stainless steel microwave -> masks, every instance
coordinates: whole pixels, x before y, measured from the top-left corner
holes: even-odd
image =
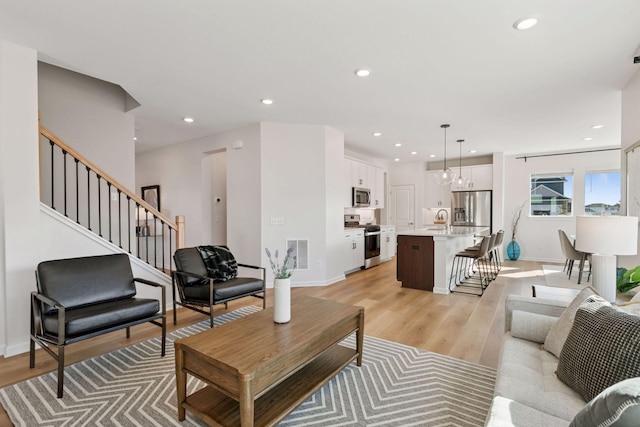
[[[371,199],[371,192],[369,189],[353,187],[352,190],[352,207],[370,207]]]

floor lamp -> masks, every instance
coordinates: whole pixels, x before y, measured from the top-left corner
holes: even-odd
[[[616,255],[633,255],[637,254],[638,236],[638,217],[622,216],[577,216],[576,223],[576,236],[575,249],[591,254],[592,284],[601,296],[613,304],[616,300]]]

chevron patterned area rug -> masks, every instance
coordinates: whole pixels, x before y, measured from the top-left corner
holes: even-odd
[[[495,370],[449,357],[365,335],[363,365],[359,368],[352,363],[281,422],[279,426],[482,426],[491,403],[495,380]],[[56,399],[56,374],[52,373],[31,379],[0,390],[0,402],[16,426],[85,426],[90,425],[113,426],[200,426],[206,424],[188,413],[184,423],[177,420],[173,340],[208,329],[208,320],[168,334],[167,356],[160,358],[160,337],[65,367],[65,393],[62,399]],[[259,311],[258,307],[248,306],[215,318],[216,325]],[[204,386],[198,380],[189,376],[188,394]],[[355,339],[351,336],[343,344],[355,348]]]

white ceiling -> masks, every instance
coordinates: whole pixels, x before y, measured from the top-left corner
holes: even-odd
[[[442,122],[452,124],[447,137],[448,156],[458,157],[457,139],[465,139],[463,157],[472,148],[480,155],[496,151],[513,154],[620,146],[620,91],[640,67],[633,64],[640,42],[640,1],[636,0],[263,0],[113,0],[105,1],[61,0],[0,0],[0,39],[36,49],[41,60],[120,85],[142,105],[136,109],[137,152],[260,121],[330,125],[344,132],[347,148],[387,160],[427,160],[431,153],[443,158]],[[517,31],[511,27],[517,19],[535,14],[541,22],[529,31]],[[355,68],[368,67],[374,72],[367,79],[354,76]],[[273,106],[261,105],[260,98],[273,98]],[[197,120],[189,125],[182,122],[184,115]]]

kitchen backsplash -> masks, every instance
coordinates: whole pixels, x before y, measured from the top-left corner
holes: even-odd
[[[366,209],[348,208],[344,208],[344,215],[356,215],[354,214],[360,215],[360,224],[380,224],[380,209]]]

